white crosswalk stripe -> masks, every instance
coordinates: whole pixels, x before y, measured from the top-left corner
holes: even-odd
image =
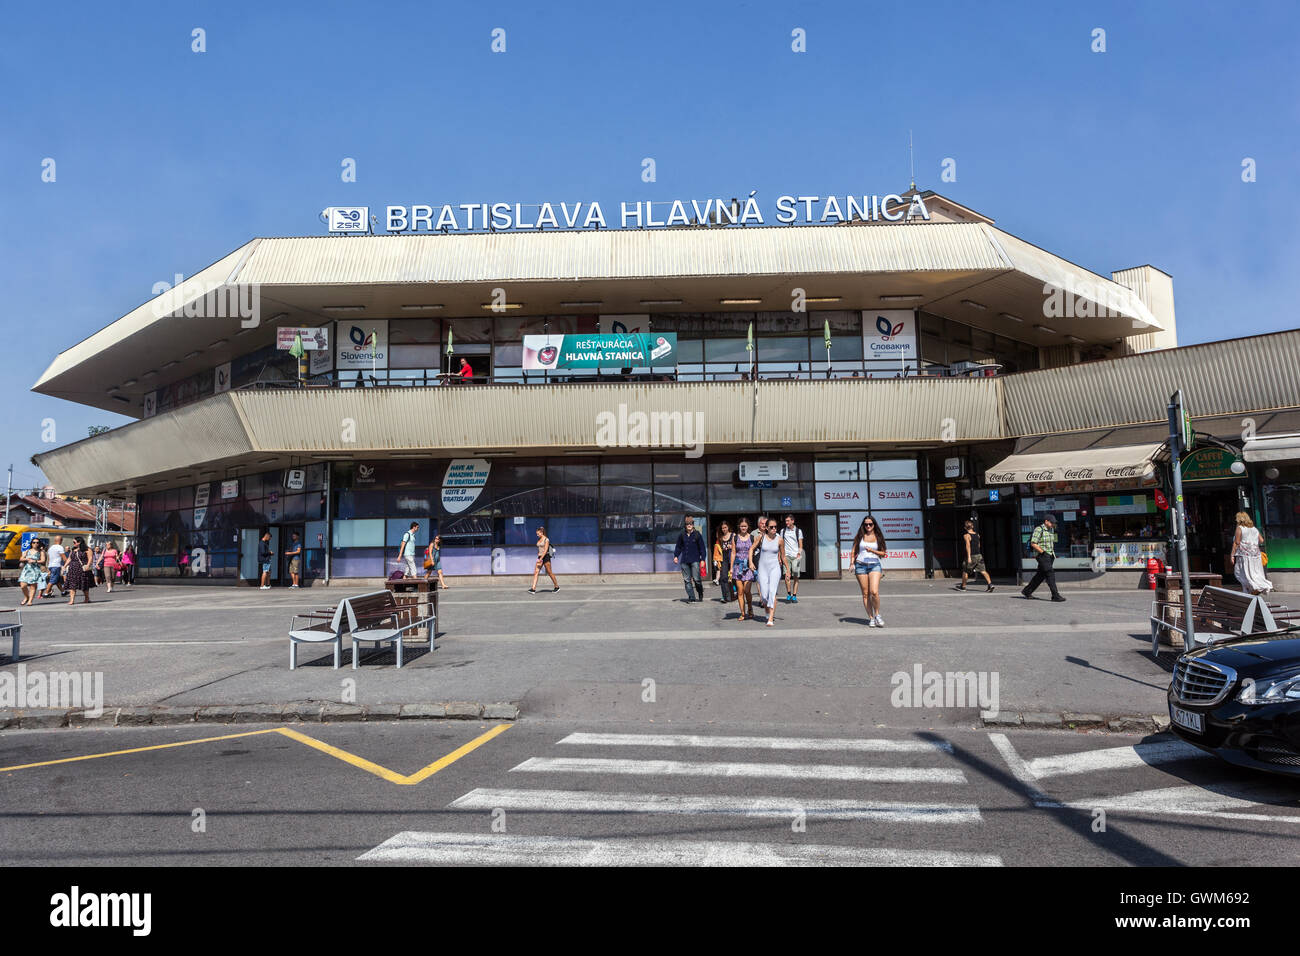
[[[1239,821],[1300,823],[1300,814],[1275,814],[1249,811],[1272,808],[1296,808],[1295,790],[1277,782],[1245,777],[1213,756],[1177,738],[1139,742],[1135,744],[1029,758],[1020,755],[1004,734],[989,734],[992,743],[1038,807],[1163,816],[1205,817]],[[1092,774],[1101,775],[1108,783],[1121,778],[1122,772],[1196,760],[1209,767],[1221,766],[1227,778],[1221,781],[1137,790],[1111,795],[1102,794],[1081,799],[1057,799],[1039,787],[1041,781]]]
[[[872,752],[877,753],[952,753],[952,744],[946,741],[839,738],[801,738],[610,733],[574,733],[557,742],[561,745],[684,747],[732,749],[753,749]]]
[[[799,812],[811,818],[865,820],[901,823],[975,824],[981,822],[979,808],[972,804],[929,804],[821,798],[710,796],[618,793],[554,790],[524,790],[478,788],[449,804],[450,809],[505,810],[533,810],[551,812],[591,812],[719,814],[786,819]]]
[[[955,768],[921,768],[864,766],[833,764],[795,764],[649,760],[630,760],[599,758],[555,758],[533,757],[513,768],[511,772],[592,773],[634,775],[801,779],[810,780],[851,780],[881,783],[939,783],[958,784],[967,782],[964,772]]]
[[[362,861],[434,865],[596,866],[999,866],[998,856],[971,852],[719,841],[592,839],[488,834],[402,832],[357,859]]]
[[[947,832],[984,823],[979,807],[972,803],[899,799],[898,784],[961,786],[968,783],[964,769],[952,764],[953,746],[946,740],[745,736],[649,733],[573,733],[556,742],[556,748],[610,748],[628,756],[531,756],[509,769],[513,779],[526,780],[542,774],[627,778],[629,787],[594,791],[561,786],[476,788],[449,803],[448,810],[472,813],[507,811],[535,814],[532,825],[576,819],[585,831],[584,815],[602,819],[600,833],[607,832],[609,816],[719,818],[706,826],[731,834],[726,818],[773,821],[770,842],[671,839],[648,832],[640,838],[508,834],[491,832],[401,832],[358,858],[362,861],[429,865],[808,866],[1001,866],[998,854],[915,846],[916,834]],[[882,830],[887,842],[903,842],[908,848],[815,843],[811,831],[792,826],[792,821],[823,825],[822,833],[843,833],[834,824],[898,826],[911,835],[899,837],[893,829]],[[662,759],[664,751],[681,750],[789,754],[791,762]],[[703,778],[713,782],[708,793],[638,792],[639,780],[667,784]],[[746,788],[744,793],[727,793],[730,781]],[[657,752],[634,758],[632,749]],[[831,797],[827,787],[848,786]]]

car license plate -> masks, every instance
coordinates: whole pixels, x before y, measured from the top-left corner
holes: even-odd
[[[1171,721],[1184,729],[1197,733],[1203,733],[1204,729],[1203,720],[1203,715],[1187,711],[1171,705],[1170,710]]]

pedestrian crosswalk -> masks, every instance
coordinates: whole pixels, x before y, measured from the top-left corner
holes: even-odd
[[[1218,758],[1174,737],[1032,757],[1023,756],[1004,734],[990,734],[990,740],[1039,808],[1097,811],[1130,815],[1178,818],[1205,817],[1245,823],[1272,822],[1300,825],[1300,809],[1295,788],[1285,781],[1232,767]],[[1197,782],[1166,786],[1174,769],[1191,775]],[[1153,777],[1162,785],[1150,787]],[[1120,790],[1116,793],[1104,793],[1100,790]]]
[[[508,770],[509,786],[472,788],[447,806],[464,817],[464,831],[402,831],[360,857],[360,861],[438,865],[943,866],[1001,866],[998,854],[970,850],[966,832],[984,824],[978,804],[962,798],[970,784],[948,741],[937,739],[884,739],[579,732],[556,741],[553,752],[529,756]],[[520,834],[512,824],[495,833],[490,821],[523,813],[524,826],[560,832]],[[698,839],[702,831],[716,831],[720,839]],[[962,838],[938,836],[962,832]]]

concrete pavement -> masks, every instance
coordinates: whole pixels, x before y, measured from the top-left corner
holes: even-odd
[[[54,600],[24,610],[23,664],[37,670],[102,672],[107,707],[198,708],[325,701],[382,709],[427,702],[516,703],[525,715],[562,719],[775,721],[805,724],[861,723],[906,727],[971,725],[980,710],[974,701],[944,700],[941,706],[898,706],[899,675],[964,672],[996,677],[1000,711],[1027,714],[1162,715],[1172,655],[1152,661],[1146,631],[1149,591],[1072,591],[1067,604],[1022,600],[1013,588],[957,593],[950,582],[885,582],[882,629],[867,628],[855,582],[807,581],[798,605],[778,604],[776,628],[736,620],[735,605],[683,603],[680,588],[660,585],[563,586],[559,593],[458,586],[442,593],[439,648],[431,654],[417,646],[403,670],[395,669],[391,652],[369,652],[355,671],[346,646],[342,670],[332,670],[328,652],[301,651],[299,670],[287,670],[287,625],[294,610],[323,606],[343,593],[332,589],[299,591],[147,586],[94,592],[95,603],[70,607]]]

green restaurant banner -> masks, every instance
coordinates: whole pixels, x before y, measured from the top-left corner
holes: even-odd
[[[677,367],[677,333],[650,333],[524,335],[523,370],[546,370],[565,369]]]
[[[1195,450],[1183,458],[1181,464],[1182,476],[1184,481],[1231,479],[1242,477],[1232,473],[1231,466],[1237,459],[1232,453],[1218,447],[1206,446]]]

